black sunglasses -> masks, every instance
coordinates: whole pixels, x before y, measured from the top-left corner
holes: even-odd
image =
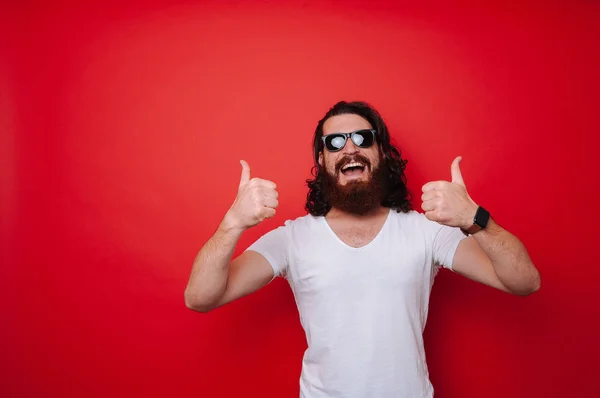
[[[348,138],[351,138],[355,145],[361,148],[367,148],[373,145],[375,141],[375,136],[376,130],[372,129],[365,129],[347,133],[334,133],[326,135],[322,137],[325,147],[330,152],[337,152],[344,148]]]

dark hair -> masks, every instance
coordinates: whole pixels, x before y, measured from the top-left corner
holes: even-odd
[[[318,123],[315,132],[313,144],[314,165],[311,170],[311,174],[315,178],[306,180],[309,188],[305,208],[312,216],[322,216],[327,214],[331,208],[331,204],[327,202],[324,190],[322,172],[326,172],[319,166],[319,155],[324,149],[322,140],[324,123],[331,117],[346,114],[356,114],[367,120],[376,131],[376,141],[383,156],[380,167],[387,167],[389,174],[389,188],[382,202],[382,206],[391,208],[399,212],[407,212],[411,210],[411,195],[406,186],[406,177],[404,173],[407,161],[402,159],[400,151],[390,143],[390,136],[386,125],[382,117],[372,106],[364,102],[350,102],[340,101],[333,106]]]

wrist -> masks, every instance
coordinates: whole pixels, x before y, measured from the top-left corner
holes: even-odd
[[[238,233],[240,234],[246,230],[247,228],[243,226],[243,225],[235,215],[229,212],[228,212],[223,219],[219,227],[223,232],[232,233]]]
[[[490,218],[490,213],[480,205],[474,204],[475,210],[471,213],[472,217],[469,223],[460,229],[467,235],[471,235],[481,230],[486,228]]]
[[[470,228],[474,225],[474,221],[478,210],[480,206],[474,202],[471,202],[466,212],[465,213],[465,218],[460,229],[467,230]]]

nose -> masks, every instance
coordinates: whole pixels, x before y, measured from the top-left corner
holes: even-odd
[[[344,147],[342,151],[343,154],[348,154],[346,155],[354,154],[358,153],[360,149],[354,143],[351,138],[348,138]]]

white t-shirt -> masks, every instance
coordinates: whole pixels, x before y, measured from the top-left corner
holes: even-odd
[[[426,362],[422,336],[427,317],[429,297],[434,278],[441,266],[451,269],[454,254],[459,243],[465,236],[459,229],[440,225],[427,219],[423,214],[413,211],[401,213],[391,210],[379,234],[369,243],[361,248],[354,248],[344,243],[334,232],[324,218],[308,215],[287,221],[281,226],[265,234],[248,248],[262,254],[269,262],[277,276],[285,277],[291,286],[299,312],[301,324],[305,332],[308,346],[303,358],[300,385],[300,398],[356,398],[393,397],[428,398],[434,396]]]

